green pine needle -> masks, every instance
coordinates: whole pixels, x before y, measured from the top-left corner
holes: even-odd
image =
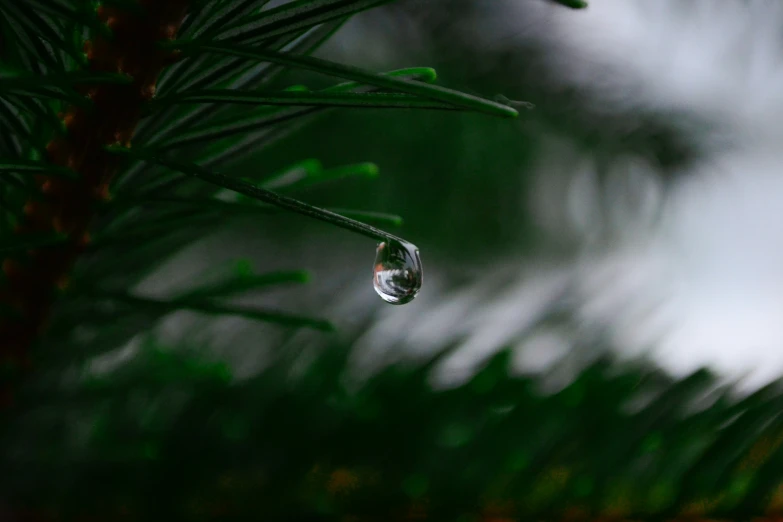
[[[209,171],[195,164],[188,164],[161,158],[136,149],[127,149],[123,147],[106,147],[109,152],[160,165],[223,188],[228,189],[268,204],[303,215],[314,218],[379,241],[390,241],[407,242],[381,230],[326,210],[317,208],[294,199],[280,195],[247,182]]]
[[[44,174],[50,176],[68,179],[78,179],[78,174],[72,170],[47,163],[34,161],[17,160],[10,162],[0,160],[0,173]]]
[[[395,91],[449,104],[462,109],[483,112],[491,115],[516,117],[518,112],[507,106],[461,92],[425,83],[396,78],[392,76],[372,73],[359,68],[340,64],[308,56],[298,56],[272,51],[259,50],[238,46],[192,43],[192,44],[172,42],[172,47],[183,50],[186,54],[206,52],[274,63],[289,67],[302,69],[342,78],[364,84]]]

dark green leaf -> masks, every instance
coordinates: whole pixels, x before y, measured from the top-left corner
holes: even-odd
[[[322,108],[310,109],[264,106],[254,110],[248,114],[214,121],[209,121],[202,125],[198,125],[163,142],[154,146],[155,150],[167,150],[171,148],[229,137],[239,133],[252,132],[299,117],[310,114],[314,111]],[[390,77],[401,78],[426,82],[434,80],[436,76],[435,71],[429,68],[412,68],[385,73]],[[350,92],[364,87],[356,82],[346,82],[326,89],[321,92]]]
[[[293,327],[306,327],[324,331],[334,331],[333,325],[327,321],[278,311],[228,305],[215,303],[204,299],[196,299],[182,298],[167,300],[161,300],[123,294],[103,294],[96,292],[95,299],[108,299],[130,304],[141,309],[147,309],[154,311],[175,312],[181,310],[185,310],[212,315],[228,315]]]
[[[428,100],[405,94],[379,93],[303,92],[251,93],[216,89],[181,93],[175,96],[169,96],[161,99],[154,103],[156,107],[177,103],[227,103],[251,105],[311,106],[367,108],[428,109],[451,110],[459,110],[449,104]]]
[[[588,2],[584,0],[550,0],[557,3],[570,8],[577,9],[582,9],[588,7]]]
[[[261,39],[268,39],[306,28],[338,18],[349,16],[358,12],[387,3],[392,0],[297,0],[260,13],[238,23],[230,25],[223,31],[218,34],[221,40],[227,40],[238,43],[243,42],[248,43]]]
[[[203,285],[182,294],[179,299],[187,299],[224,298],[247,292],[255,291],[277,285],[296,283],[306,283],[309,279],[309,273],[304,271],[283,271],[263,274],[247,274],[224,281],[207,285]]]
[[[27,160],[16,160],[12,161],[0,161],[0,173],[4,172],[38,174],[44,174],[51,176],[60,177],[70,179],[78,179],[78,174],[70,169],[47,163]]]
[[[266,61],[289,67],[308,70],[361,83],[450,104],[468,110],[473,110],[499,116],[517,116],[517,111],[506,105],[484,99],[454,90],[425,83],[397,78],[392,75],[377,74],[355,67],[336,63],[308,56],[299,56],[267,50],[228,45],[194,43],[191,47],[184,43],[181,48],[186,52],[209,52],[245,58],[253,60]]]
[[[406,242],[392,235],[365,224],[344,217],[339,215],[275,193],[246,182],[220,174],[214,173],[198,165],[178,162],[162,158],[134,149],[126,149],[119,147],[107,147],[110,152],[161,165],[224,188],[229,189],[271,205],[326,222],[380,241],[391,240]]]

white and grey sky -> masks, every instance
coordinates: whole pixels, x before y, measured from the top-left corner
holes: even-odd
[[[606,284],[606,293],[623,296],[593,317],[610,323],[620,346],[639,349],[648,348],[650,330],[661,335],[650,348],[655,358],[678,374],[706,364],[733,378],[749,373],[745,383],[750,387],[783,374],[783,140],[783,4],[770,0],[688,1],[592,0],[589,10],[552,12],[549,29],[540,36],[548,38],[567,67],[560,68],[565,82],[577,82],[594,91],[597,103],[606,100],[694,115],[715,121],[715,132],[727,137],[732,146],[706,144],[710,155],[691,172],[687,172],[663,210],[664,220],[648,236],[611,254],[615,284]],[[619,75],[611,79],[591,76],[591,63],[604,61],[615,65]],[[659,314],[634,314],[635,304],[659,299],[663,306]]]

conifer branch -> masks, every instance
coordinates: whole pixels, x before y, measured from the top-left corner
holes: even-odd
[[[68,237],[64,244],[31,249],[6,255],[1,262],[6,281],[0,288],[0,304],[13,307],[22,319],[0,317],[0,363],[27,368],[31,365],[31,348],[40,332],[45,328],[56,289],[65,286],[70,269],[89,241],[88,228],[98,203],[109,198],[108,188],[118,164],[115,157],[104,150],[104,146],[116,142],[129,143],[141,116],[143,105],[153,97],[158,77],[173,54],[157,45],[164,40],[173,40],[188,11],[189,0],[140,0],[134,11],[119,3],[99,6],[97,13],[102,25],[111,32],[94,31],[93,40],[85,43],[86,61],[78,90],[82,103],[74,104],[61,116],[66,132],[52,139],[46,147],[45,161],[53,167],[35,177],[40,198],[31,199],[25,207],[25,215],[14,231],[22,243],[27,236],[57,233]],[[11,384],[3,383],[0,393],[5,404],[11,402]],[[133,80],[106,83],[101,76],[112,74]],[[63,179],[59,172],[66,169],[76,174],[78,179]]]

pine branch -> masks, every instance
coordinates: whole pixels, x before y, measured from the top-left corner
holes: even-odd
[[[374,401],[394,411],[400,392],[408,393],[416,420],[441,422],[424,407],[440,406],[419,375],[375,394],[346,397],[340,375],[347,361],[339,352],[320,364],[293,394],[281,372],[234,386],[226,369],[195,361],[140,355],[108,382],[86,382],[70,372],[123,345],[174,312],[187,311],[210,316],[230,316],[288,326],[331,330],[330,322],[291,313],[224,302],[241,294],[307,279],[300,271],[253,275],[244,270],[165,298],[136,291],[136,284],[160,265],[162,257],[214,229],[227,211],[267,213],[281,209],[296,212],[388,243],[380,253],[389,257],[392,245],[405,240],[348,217],[349,211],[321,210],[282,193],[346,175],[377,175],[371,163],[328,170],[301,164],[258,181],[218,173],[229,159],[252,146],[267,145],[322,110],[343,107],[383,107],[461,110],[513,118],[518,112],[508,105],[432,85],[437,77],[432,69],[417,68],[381,74],[306,56],[353,14],[389,0],[296,0],[269,8],[266,0],[105,0],[97,7],[86,0],[0,0],[0,25],[5,45],[0,65],[0,201],[2,235],[0,245],[0,399],[3,403],[2,486],[14,508],[42,508],[64,518],[85,514],[103,518],[198,518],[203,505],[214,515],[246,515],[210,487],[217,476],[232,476],[231,464],[274,474],[279,478],[264,498],[283,507],[272,515],[296,515],[303,486],[305,507],[366,516],[367,502],[387,506],[390,517],[420,513],[407,502],[425,489],[415,465],[428,463],[425,438],[403,437],[399,441],[425,444],[411,454],[401,450],[387,462],[371,443],[378,432],[372,421]],[[130,404],[138,392],[167,393],[181,385],[194,400],[181,411],[168,411],[158,427]],[[252,455],[226,447],[245,438],[241,420],[228,419],[216,438],[211,414],[220,406],[251,404],[257,415],[246,416],[272,438],[254,439]],[[340,479],[352,480],[357,459],[373,464],[387,481],[354,504],[341,498]],[[269,87],[281,72],[297,68],[345,80],[318,92],[299,85],[275,92]],[[322,436],[299,456],[289,450],[283,466],[266,457],[297,442],[291,434],[299,419]],[[466,428],[457,415],[444,430],[446,452],[465,446]],[[398,216],[353,211],[354,216],[394,226],[401,221]],[[327,471],[326,498],[308,489]],[[108,414],[91,424],[81,422],[84,412]],[[217,198],[225,189],[243,195],[230,202]],[[64,435],[86,427],[95,432],[86,437]],[[375,487],[372,477],[359,474],[358,485]],[[411,422],[404,408],[387,418]],[[348,452],[338,442],[356,434]],[[190,462],[199,468],[176,481]],[[170,495],[156,506],[155,499],[165,487]],[[75,440],[90,441],[89,447],[72,447]],[[33,365],[38,372],[19,387]],[[177,160],[166,154],[177,146]],[[255,494],[239,501],[258,502]],[[241,103],[259,107],[248,112]]]
[[[12,314],[0,317],[0,338],[6,339],[1,359],[8,365],[29,368],[32,348],[45,334],[51,311],[72,278],[82,281],[108,276],[105,253],[163,237],[170,248],[183,243],[173,239],[199,228],[183,229],[183,223],[203,223],[203,232],[217,223],[216,205],[150,209],[143,197],[174,200],[217,190],[182,183],[183,175],[234,190],[277,207],[313,217],[381,241],[408,244],[402,239],[346,216],[351,215],[395,226],[402,220],[394,215],[346,210],[345,215],[314,207],[250,183],[214,173],[211,168],[231,155],[263,142],[254,133],[278,133],[307,120],[318,109],[349,107],[429,108],[478,111],[501,116],[516,116],[517,112],[507,105],[432,85],[437,75],[431,69],[418,68],[379,74],[306,56],[352,14],[385,2],[374,0],[297,0],[266,10],[264,0],[170,2],[123,0],[104,1],[97,9],[78,0],[34,0],[30,6],[3,0],[0,5],[15,41],[0,72],[0,123],[14,132],[0,137],[0,176],[9,182],[0,197],[12,234],[2,244],[4,282],[0,288],[0,306]],[[275,92],[242,89],[265,85],[279,72],[293,67],[350,80],[316,92],[300,87]],[[136,167],[122,161],[110,147],[128,148],[142,119],[148,120],[148,131],[131,151],[148,153]],[[212,144],[196,153],[193,161],[172,161],[162,155],[167,148],[191,146],[206,140]],[[155,95],[163,71],[172,64],[183,76],[168,82],[160,98]],[[108,269],[138,278],[152,267],[154,257],[144,256],[143,268]],[[127,202],[137,202],[125,207],[106,204],[118,187]],[[249,117],[232,107],[239,102],[262,106]],[[77,50],[87,29],[93,37],[84,44],[85,55]],[[291,315],[281,312],[264,315],[271,320]],[[12,385],[2,384],[7,401]],[[198,117],[199,125],[188,130],[188,123]],[[176,34],[184,22],[185,37]],[[197,100],[199,107],[186,107]]]
[[[74,388],[59,384],[55,398],[46,390],[30,390],[24,398],[30,405],[47,396],[52,413],[28,420],[19,430],[74,434],[89,428],[81,437],[55,437],[26,444],[18,437],[12,442],[8,468],[11,478],[32,466],[56,482],[63,473],[74,478],[55,489],[38,490],[14,481],[11,491],[34,502],[55,500],[70,512],[110,519],[125,508],[129,521],[160,517],[215,520],[239,518],[343,520],[348,517],[362,522],[404,520],[600,520],[775,520],[783,508],[780,467],[783,462],[783,424],[779,414],[783,393],[780,381],[739,399],[730,386],[719,386],[714,376],[703,369],[678,380],[653,369],[604,359],[585,367],[573,381],[553,392],[541,391],[547,376],[510,375],[511,352],[504,351],[493,358],[468,382],[448,390],[433,390],[427,380],[432,370],[452,352],[445,350],[424,363],[399,363],[385,368],[361,386],[345,374],[351,352],[344,346],[331,345],[302,370],[300,349],[281,353],[265,370],[249,379],[234,379],[226,365],[146,343],[136,354],[132,361]],[[79,493],[84,491],[106,502],[84,502]],[[80,423],[72,422],[74,410],[81,411]],[[57,442],[56,451],[42,451]]]

